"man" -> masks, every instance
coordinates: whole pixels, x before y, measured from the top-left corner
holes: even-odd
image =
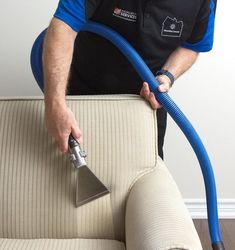
[[[147,83],[142,84],[141,80],[134,70],[116,48],[102,37],[86,32],[79,32],[83,24],[90,20],[104,24],[114,29],[127,39],[140,54],[160,82],[159,91],[168,92],[176,79],[193,65],[199,53],[211,50],[213,42],[214,19],[216,0],[178,0],[172,1],[166,0],[66,0],[61,0],[49,28],[45,39],[43,60],[44,64],[45,92],[46,122],[49,133],[55,138],[62,152],[68,152],[68,137],[71,132],[77,140],[81,140],[81,132],[73,114],[66,105],[65,94],[109,94],[114,93],[118,94],[125,93],[140,94],[149,102],[153,109],[157,109],[159,144],[159,155],[163,157],[162,149],[166,125],[166,113],[150,91]]]

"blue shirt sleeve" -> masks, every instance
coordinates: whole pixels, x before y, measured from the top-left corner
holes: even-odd
[[[82,26],[86,23],[85,4],[85,0],[60,0],[56,11],[54,15],[54,17],[59,19],[66,23],[67,24],[74,30],[77,32],[79,32]]]
[[[210,3],[210,8],[209,15],[207,23],[207,26],[205,27],[205,31],[200,40],[196,42],[193,43],[189,41],[184,42],[181,46],[185,48],[187,48],[197,52],[206,52],[211,50],[213,46],[214,34],[214,29],[215,11],[215,0],[211,0]],[[195,35],[194,33],[193,35]]]

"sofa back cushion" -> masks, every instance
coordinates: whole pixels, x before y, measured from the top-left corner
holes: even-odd
[[[92,238],[102,238],[124,240],[125,205],[128,192],[135,180],[153,168],[156,164],[157,149],[156,120],[155,113],[146,102],[137,96],[123,95],[108,96],[84,96],[67,98],[67,103],[75,115],[83,134],[82,148],[87,152],[87,164],[96,175],[110,190],[110,194],[78,208],[74,207],[76,180],[76,171],[72,166],[68,156],[61,154],[54,140],[47,133],[44,122],[44,99],[36,98],[0,99],[0,238]]]

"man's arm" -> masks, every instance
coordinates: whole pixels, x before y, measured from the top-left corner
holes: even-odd
[[[192,50],[181,47],[178,47],[169,57],[163,67],[163,69],[165,69],[172,73],[175,79],[176,79],[180,76],[186,71],[193,65],[197,58],[199,53]],[[140,94],[143,97],[148,101],[149,101],[153,109],[157,109],[161,107],[159,103],[155,98],[154,94],[151,92],[147,83],[144,83],[142,88]],[[160,92],[167,92],[169,91],[171,86],[170,81],[168,77],[164,75],[159,75],[161,76],[157,76],[157,78],[161,84],[160,84],[158,88]]]
[[[66,104],[65,98],[73,52],[74,43],[77,33],[68,25],[58,19],[54,18],[53,19],[48,29],[45,39],[43,51],[43,65],[45,88],[44,86],[45,102],[45,115],[46,125],[49,133],[54,137],[58,144],[60,149],[64,153],[68,151],[68,139],[70,132],[78,140],[81,138],[81,133],[73,113],[68,108]]]

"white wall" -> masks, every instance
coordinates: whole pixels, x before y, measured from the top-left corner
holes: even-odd
[[[214,48],[212,52],[201,55],[198,61],[190,71],[178,80],[171,92],[171,96],[186,114],[198,132],[207,149],[214,167],[217,182],[219,198],[228,199],[235,198],[235,183],[234,179],[235,173],[235,110],[235,80],[234,76],[235,70],[235,53],[233,45],[235,38],[235,34],[233,30],[233,12],[234,2],[218,1],[216,20],[216,26]],[[169,118],[169,123],[166,141],[166,161],[169,167],[172,171],[183,193],[184,198],[200,198],[204,197],[204,192],[201,175],[198,164],[194,155],[185,138],[173,122]]]
[[[0,78],[0,96],[13,96],[17,95],[21,96],[26,95],[41,95],[41,93],[36,85],[31,72],[30,63],[30,52],[34,41],[40,32],[47,27],[52,17],[57,5],[58,1],[54,0],[46,1],[48,0],[23,0],[19,1],[15,0],[11,1],[5,0],[1,0],[0,15]]]
[[[235,6],[234,2],[219,1],[217,12],[214,51],[202,55],[194,67],[186,74],[176,82],[174,87],[171,92],[171,96],[189,118],[201,137],[207,149],[214,167],[217,181],[219,198],[228,199],[235,199],[235,186],[234,182],[235,170],[235,161],[234,157],[235,151],[235,117],[234,113],[235,103],[234,92],[235,94],[235,79],[234,75],[235,59],[235,52],[232,45],[235,39],[235,34],[233,28],[233,10]],[[29,58],[31,47],[35,38],[48,24],[57,5],[57,0],[52,0],[48,1],[44,0],[39,1],[31,0],[11,1],[1,0],[0,17],[0,28],[1,32],[0,45],[0,96],[6,96],[41,95],[41,93],[36,85],[32,75],[29,62]],[[204,197],[204,190],[199,166],[193,153],[185,138],[173,122],[169,118],[169,124],[166,138],[165,155],[167,165],[173,174],[180,188],[184,198],[200,198]]]

